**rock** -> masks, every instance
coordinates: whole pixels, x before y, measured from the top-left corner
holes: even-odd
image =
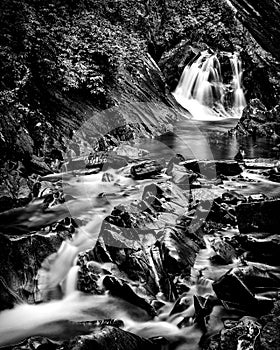
[[[146,311],[149,316],[154,317],[157,315],[154,308],[148,303],[148,301],[141,297],[137,295],[129,285],[129,284],[113,276],[108,276],[108,275],[104,277],[103,281],[103,285],[105,289],[109,291],[112,296],[118,297],[125,300],[133,305]]]
[[[58,222],[68,217],[71,210],[73,215],[78,215],[84,208],[81,203],[75,200],[69,201],[65,204],[60,204],[63,198],[60,198],[58,192],[48,194],[44,199],[39,198],[31,202],[25,207],[21,207],[8,210],[4,212],[0,213],[0,231],[8,235],[20,235],[27,234]],[[35,216],[37,220],[33,220]]]
[[[247,197],[246,198],[248,202],[262,202],[268,199],[268,197],[262,193],[258,193],[260,194],[254,194],[250,195]]]
[[[145,161],[131,167],[131,174],[134,179],[142,179],[149,178],[156,175],[160,174],[163,169],[163,164],[165,164],[165,161],[163,160],[160,162],[153,160],[149,160],[151,161]]]
[[[234,160],[238,162],[242,162],[244,158],[245,152],[241,147],[240,147],[237,153],[234,157]]]
[[[162,348],[154,344],[153,342],[124,331],[118,328],[112,327],[107,327],[101,328],[97,328],[91,335],[81,336],[76,337],[68,342],[64,342],[61,349],[66,350],[70,350],[74,349],[79,350],[88,350],[92,349],[101,350],[155,350]]]
[[[86,169],[100,169],[108,165],[107,164],[108,155],[107,151],[98,151],[100,152],[93,153],[91,152],[88,157],[88,160],[84,162],[86,163],[84,165]]]
[[[0,196],[0,213],[7,210],[12,209],[12,206],[13,208],[15,202],[13,198],[11,196],[3,194],[3,195]]]
[[[35,278],[38,270],[43,260],[58,249],[63,240],[64,236],[62,235],[53,235],[43,236],[39,234],[35,234],[31,236],[26,236],[16,239],[9,238],[3,235],[0,235],[1,250],[0,261],[0,272],[1,290],[5,289],[5,293],[0,293],[1,307],[12,306],[12,302],[21,300],[31,302],[40,301],[40,297],[38,294],[37,282]]]
[[[242,172],[242,168],[240,166],[237,161],[232,160],[218,161],[210,160],[202,161],[192,160],[188,160],[186,161],[181,163],[186,169],[191,170],[194,172],[202,175],[209,179],[215,178],[220,175],[229,176],[233,176],[238,175]]]
[[[259,238],[248,235],[243,235],[232,237],[230,240],[230,244],[234,246],[235,248],[240,250],[241,254],[245,252],[245,256],[246,260],[252,261],[256,261],[261,263],[268,264],[274,266],[278,266],[278,257],[280,253],[280,239],[278,233],[275,235],[269,235],[268,238],[266,233],[265,238],[261,237]]]
[[[244,160],[244,164],[247,169],[272,169],[277,167],[278,161],[274,159],[257,158],[255,159],[246,159]]]
[[[245,267],[234,268],[229,271],[213,284],[213,289],[218,297],[228,309],[232,309],[231,308],[244,311],[252,315],[262,315],[270,311],[273,306],[273,300],[268,298],[258,297],[254,294],[267,283],[266,279],[268,279],[272,284],[275,279],[270,277],[265,271],[252,267],[245,266]]]
[[[260,45],[264,47],[264,49],[273,54],[276,59],[280,60],[280,50],[277,44],[280,33],[279,19],[280,13],[280,8],[279,4],[277,0],[270,0],[264,3],[260,0],[256,1],[250,0],[232,0],[233,5],[237,8],[238,12],[238,17],[244,25],[252,34]]]
[[[246,202],[246,200],[245,196],[241,194],[234,191],[229,191],[222,194],[222,201],[227,204],[230,205],[236,205],[243,202]]]
[[[133,147],[127,144],[121,143],[114,151],[117,155],[118,156],[129,157],[127,158],[133,159],[137,159],[144,156],[149,154],[149,152],[139,148]]]
[[[172,170],[174,165],[179,165],[180,162],[185,161],[185,158],[180,154],[176,154],[175,156],[171,158],[167,166],[166,173],[167,175],[171,175]]]
[[[232,226],[235,226],[237,222],[236,219],[235,207],[226,203],[221,202],[218,197],[218,199],[215,199],[210,207],[206,207],[206,210],[210,211],[207,217],[207,220],[217,222],[217,223],[228,224]],[[201,202],[199,206],[200,208],[201,204]]]
[[[246,316],[242,318],[237,322],[234,322],[229,326],[221,331],[220,338],[220,350],[234,350],[239,349],[246,350],[255,349],[256,344],[256,340],[260,333],[261,325],[257,323],[256,319]]]
[[[168,176],[169,174],[172,178],[172,182],[181,188],[185,190],[189,189],[190,185],[194,187],[194,183],[198,176],[197,174],[190,170],[188,170],[184,167],[176,164],[173,164],[172,169],[169,169]]]
[[[108,169],[108,168],[117,169],[124,167],[128,164],[128,162],[125,157],[116,155],[111,152],[110,153],[107,159],[107,162],[103,165],[103,169],[104,171]]]
[[[183,70],[188,63],[197,56],[200,50],[196,49],[189,45],[187,40],[183,40],[173,48],[167,51],[166,50],[160,59],[159,65],[162,71],[171,90],[174,91],[180,79],[181,73],[182,75]],[[201,48],[202,50],[206,48]]]
[[[279,121],[274,112],[275,108],[269,110],[257,99],[252,99],[243,111],[242,116],[237,125],[235,129],[239,134],[244,135],[250,135],[254,138],[258,136],[261,137],[269,137],[278,140],[280,132]]]
[[[277,301],[274,308],[270,314],[264,316],[260,319],[260,323],[264,326],[261,330],[260,337],[260,342],[262,349],[267,350],[278,350],[280,347],[280,322],[279,315],[280,317],[279,306],[279,301]]]
[[[67,162],[63,165],[61,169],[63,172],[77,170],[82,169],[86,169],[86,164],[88,169],[88,163],[87,165],[84,158],[85,157],[81,157],[81,158],[72,159]]]
[[[217,237],[211,245],[212,249],[215,251],[215,255],[211,258],[212,263],[214,261],[217,263],[225,264],[229,264],[232,263],[234,258],[236,258],[236,254],[234,248],[227,242],[223,239]]]
[[[269,180],[275,182],[280,183],[280,174],[272,174],[269,176]]]
[[[53,172],[49,166],[45,163],[43,159],[34,155],[33,155],[31,159],[24,161],[23,163],[26,169],[28,169],[29,173],[33,173],[41,175],[47,175],[53,173]]]
[[[261,232],[279,233],[280,221],[279,211],[280,209],[280,200],[276,199],[277,200],[267,200],[260,202],[244,203],[240,204],[236,207],[236,211],[237,221],[240,233]]]

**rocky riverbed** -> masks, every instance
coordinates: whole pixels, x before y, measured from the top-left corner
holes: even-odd
[[[274,159],[199,161],[176,155],[169,160],[151,158],[148,153],[120,140],[109,152],[97,150],[89,156],[69,158],[56,173],[50,171],[38,176],[31,175],[19,186],[18,193],[26,193],[16,207],[0,213],[0,223],[2,248],[0,278],[1,285],[0,344],[17,349],[82,349],[92,347],[100,349],[141,349],[145,347],[165,349],[273,349],[279,349],[278,329],[280,276],[278,257],[280,249],[278,233],[279,221],[279,207],[278,162]],[[13,171],[19,172],[19,165]]]

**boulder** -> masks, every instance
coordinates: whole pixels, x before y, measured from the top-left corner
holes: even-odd
[[[270,314],[264,316],[260,319],[260,323],[261,323],[263,327],[262,327],[260,335],[260,342],[262,349],[267,350],[278,350],[280,347],[280,316],[279,301],[277,301],[274,308]]]
[[[172,182],[174,183],[181,188],[187,191],[190,187],[190,185],[193,185],[198,176],[197,174],[190,170],[188,170],[184,167],[179,165],[173,164],[172,169],[170,169],[168,175],[172,176]]]
[[[212,262],[215,261],[216,263],[218,262],[222,264],[228,264],[232,263],[234,258],[236,258],[236,254],[234,248],[227,242],[223,239],[217,237],[211,245],[212,249],[215,251],[215,255],[211,258]]]
[[[62,348],[64,350],[90,350],[92,349],[99,350],[156,350],[161,348],[151,341],[137,336],[133,334],[124,331],[118,328],[108,326],[103,328],[97,328],[92,334],[83,336],[79,336],[67,342],[64,342]]]
[[[279,198],[274,200],[267,200],[259,202],[243,203],[239,204],[236,208],[236,213],[238,226],[241,233],[260,232],[278,233],[280,225],[280,218],[279,214],[280,208],[280,202]]]
[[[103,280],[103,284],[104,288],[110,292],[110,294],[116,297],[123,299],[132,304],[136,307],[140,308],[146,311],[150,318],[155,317],[156,315],[155,309],[149,304],[147,300],[144,299],[144,298],[137,295],[129,284],[122,280],[117,278],[114,276],[106,275]]]
[[[145,161],[131,167],[131,174],[134,179],[143,179],[152,177],[161,173],[165,164],[165,160],[159,161],[161,162],[154,160],[148,160],[150,161]]]
[[[33,155],[32,158],[23,162],[26,169],[28,169],[29,173],[33,173],[41,175],[45,175],[50,174],[53,172],[49,166],[45,163],[44,159]]]
[[[264,169],[266,170],[275,168],[278,164],[278,161],[274,159],[264,158],[256,158],[254,159],[244,159],[244,164],[247,169]]]
[[[212,160],[199,161],[195,160],[189,160],[179,163],[185,167],[185,168],[194,172],[202,175],[209,179],[215,178],[220,175],[228,176],[232,176],[239,175],[243,171],[240,165],[237,161],[231,160],[216,161]]]
[[[248,349],[254,349],[256,344],[256,340],[260,333],[261,325],[255,320],[257,319],[246,316],[235,322],[227,322],[225,329],[222,330],[220,336],[220,350],[225,350]]]
[[[270,284],[270,288],[277,281],[277,277],[269,274],[263,270],[249,266],[242,267],[234,268],[230,270],[213,284],[213,288],[218,298],[222,301],[226,308],[241,310],[252,315],[262,315],[270,311],[273,306],[273,299],[263,297],[259,297],[255,294]],[[277,284],[280,287],[279,281]]]
[[[132,159],[137,159],[144,156],[149,154],[149,152],[145,150],[139,148],[133,147],[127,144],[121,143],[114,151],[118,157],[119,156],[126,157]]]
[[[1,250],[0,261],[0,291],[1,289],[0,300],[1,309],[3,308],[12,307],[14,302],[24,301],[33,302],[40,300],[40,296],[37,294],[38,292],[36,277],[37,272],[43,260],[58,249],[63,240],[63,235],[56,235],[52,234],[47,236],[43,236],[39,234],[35,234],[31,236],[24,236],[17,239],[9,238],[3,235],[0,235]]]
[[[267,236],[267,233],[264,233],[265,237],[260,237],[258,238],[248,234],[246,235],[241,235],[235,236],[230,239],[230,244],[234,246],[240,253],[245,253],[246,260],[251,261],[255,261],[266,264],[274,266],[278,266],[279,260],[278,258],[280,253],[280,238],[278,234],[272,235]]]

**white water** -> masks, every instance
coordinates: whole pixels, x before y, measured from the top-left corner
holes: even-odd
[[[211,54],[207,51],[203,51],[197,60],[185,67],[177,87],[173,94],[178,103],[190,112],[194,120],[218,120],[222,118],[240,118],[243,110],[246,105],[245,97],[242,87],[242,69],[241,62],[237,53],[232,54],[228,53],[221,54],[229,58],[232,70],[232,80],[231,84],[227,85],[223,83],[221,64],[220,63],[217,54]],[[230,96],[231,102],[230,107],[225,101],[226,96]]]

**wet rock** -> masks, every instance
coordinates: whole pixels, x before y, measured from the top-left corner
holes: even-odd
[[[240,319],[240,321],[234,323],[229,326],[221,331],[220,340],[220,350],[230,350],[243,349],[241,350],[257,349],[259,344],[256,344],[256,340],[260,333],[261,325],[257,323],[256,319],[252,318],[246,316]]]
[[[238,162],[242,162],[244,158],[245,152],[242,148],[239,148],[238,152],[237,153],[234,157],[234,161],[235,160]]]
[[[232,309],[231,308],[244,311],[249,313],[252,315],[261,315],[267,313],[272,309],[273,305],[272,299],[256,296],[257,292],[266,286],[266,284],[275,282],[275,278],[271,277],[264,271],[250,267],[246,267],[233,268],[224,275],[217,281],[213,283],[213,289],[218,297],[228,309]]]
[[[164,75],[169,86],[171,91],[174,91],[178,83],[183,70],[188,63],[198,55],[200,49],[196,49],[189,45],[187,40],[183,40],[173,48],[169,50],[164,52],[159,62],[159,65]],[[201,49],[205,50],[205,47]]]
[[[247,169],[272,169],[276,167],[277,167],[278,161],[273,159],[257,158],[255,159],[245,159],[244,164]]]
[[[280,208],[280,200],[276,199],[277,200],[267,200],[260,202],[244,203],[240,204],[236,207],[236,211],[237,221],[240,233],[261,232],[268,232],[275,233],[279,232],[280,222],[279,210]]]
[[[111,153],[110,153],[107,159],[106,165],[105,163],[103,166],[103,170],[105,170],[109,168],[116,169],[118,169],[124,167],[128,164],[128,162],[125,157],[116,155]]]
[[[188,235],[187,231],[176,229],[167,228],[161,233],[162,237],[151,247],[151,255],[159,281],[160,290],[166,298],[167,300],[174,301],[178,298],[177,286],[179,290],[180,288],[179,284],[178,287],[174,281],[175,276],[189,277],[191,269],[194,263],[196,255],[199,250],[199,244],[195,243]]]
[[[198,176],[197,174],[190,170],[186,170],[186,168],[182,166],[175,164],[174,163],[171,169],[170,168],[168,175],[172,176],[172,182],[181,188],[185,190],[189,189],[191,185],[194,186],[194,182],[195,182]]]
[[[88,155],[88,159],[83,165],[83,160],[81,160],[81,168],[85,167],[87,169],[97,169],[99,170],[104,167],[107,166],[108,154],[106,151],[100,151],[98,152],[92,153],[92,152]],[[79,161],[77,164],[79,169]]]
[[[267,137],[275,139],[278,139],[280,134],[279,120],[276,115],[280,113],[274,113],[275,108],[269,110],[261,103],[259,99],[252,99],[248,105],[244,108],[243,114],[235,129],[239,134],[244,135],[251,135],[254,137]]]
[[[231,205],[236,205],[242,202],[246,202],[246,200],[245,196],[241,194],[234,191],[230,191],[223,193],[221,198],[224,203]]]
[[[280,183],[280,174],[274,173],[276,174],[272,174],[269,176],[269,180],[275,182]]]
[[[211,245],[212,248],[215,252],[215,254],[211,259],[212,262],[224,264],[229,264],[233,262],[234,258],[236,258],[236,256],[235,249],[227,242],[223,239],[217,237]]]
[[[255,237],[251,235],[243,235],[232,237],[230,240],[230,244],[234,246],[236,250],[239,250],[240,254],[244,254],[246,260],[251,261],[255,261],[266,264],[274,266],[278,266],[278,257],[280,253],[280,238],[278,234],[272,235],[268,235],[266,232],[264,237]]]
[[[127,144],[122,143],[113,151],[115,152],[117,156],[121,156],[126,157],[132,159],[138,159],[144,156],[149,154],[149,152],[139,148],[133,147]]]
[[[64,171],[72,171],[81,169],[85,169],[87,164],[86,163],[84,158],[82,157],[83,158],[71,159],[63,165],[61,170]]]
[[[14,205],[14,201],[15,203],[14,199],[10,196],[8,195],[1,195],[0,198],[0,212],[1,212],[11,209]]]
[[[267,199],[269,198],[265,195],[266,194],[260,193],[256,194],[253,194],[246,197],[247,201],[250,202],[262,202]]]
[[[3,235],[0,235],[1,250],[0,261],[0,278],[2,287],[5,291],[5,293],[0,293],[1,303],[1,307],[9,305],[16,299],[30,302],[39,301],[40,299],[38,292],[37,282],[35,278],[38,270],[43,260],[48,256],[57,250],[65,237],[62,235],[56,235],[52,234],[47,236],[43,236],[39,234],[37,234],[30,236],[25,236],[18,239],[9,238]]]
[[[155,184],[150,184],[146,186],[145,186],[143,190],[142,196],[142,200],[147,208],[147,210],[151,209],[156,211],[157,212],[161,212],[165,211],[165,210],[163,206],[164,201],[165,201],[171,198],[169,198],[166,190],[162,189],[159,185]]]
[[[44,162],[43,158],[38,157],[34,155],[33,155],[31,159],[24,161],[23,163],[26,169],[28,169],[29,174],[30,173],[33,173],[41,175],[45,175],[50,174],[53,172],[49,166]]]
[[[260,45],[264,47],[267,51],[272,53],[276,59],[280,60],[280,50],[278,46],[277,47],[278,39],[280,34],[279,21],[280,10],[278,2],[273,0],[263,3],[260,1],[255,2],[250,0],[233,0],[232,2],[234,6],[238,9],[239,20],[245,25],[255,38]]]
[[[279,305],[279,301],[277,301],[274,308],[270,314],[264,316],[260,319],[260,323],[264,326],[263,327],[260,334],[260,343],[262,347],[262,349],[267,350],[278,350],[280,347],[280,322],[279,315],[280,317]]]
[[[104,327],[93,332],[93,334],[85,336],[80,336],[73,339],[68,342],[63,343],[62,350],[70,350],[74,349],[79,350],[88,350],[92,349],[101,350],[120,350],[124,349],[137,350],[155,350],[160,349],[160,346],[155,345],[153,342],[139,337],[135,335],[114,327]]]
[[[130,303],[144,310],[152,317],[156,316],[156,312],[154,308],[143,298],[137,295],[129,285],[129,284],[113,276],[105,276],[103,280],[103,286],[104,286],[106,290],[110,291],[110,294],[116,297],[118,297],[125,300]]]
[[[210,160],[202,161],[192,160],[188,160],[186,161],[181,163],[186,169],[191,170],[199,174],[200,174],[209,179],[216,178],[218,175],[231,176],[239,175],[242,171],[242,169],[237,161],[231,160],[218,161]]]
[[[115,261],[119,269],[126,275],[129,280],[140,283],[140,285],[144,285],[147,295],[155,296],[158,293],[159,289],[156,279],[155,272],[151,268],[151,264],[149,255],[142,250],[137,251],[128,253],[130,251],[125,250],[121,261],[115,258],[112,252],[111,253],[112,260]],[[119,255],[119,250],[115,252]]]
[[[193,266],[195,260],[196,254],[199,250],[199,245],[192,240],[186,233],[179,229],[165,228],[164,232],[160,241],[161,246],[163,251],[164,263],[165,269],[170,273],[180,273],[182,272],[188,274],[190,267]]]
[[[171,175],[171,171],[172,171],[174,165],[179,165],[179,163],[185,161],[185,158],[180,154],[176,154],[175,156],[171,158],[167,166],[166,173],[167,175]]]
[[[228,224],[232,226],[235,226],[237,222],[236,219],[235,207],[226,203],[223,203],[219,197],[218,199],[214,200],[211,206],[205,208],[209,211],[208,217],[207,215],[207,220],[218,222],[216,223]]]
[[[165,162],[164,160],[160,162],[153,160],[149,160],[151,161],[145,161],[139,164],[135,165],[131,167],[131,175],[132,175],[134,179],[142,179],[149,178],[156,175],[160,174],[163,169]]]

